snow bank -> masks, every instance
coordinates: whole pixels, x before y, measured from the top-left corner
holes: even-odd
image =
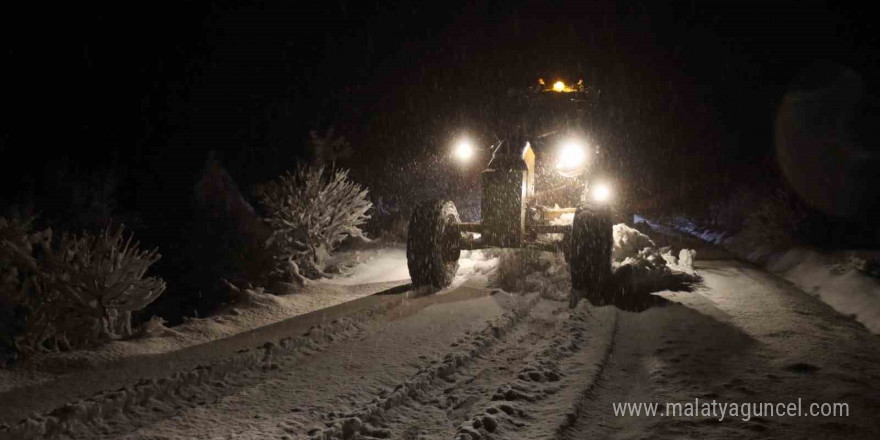
[[[649,270],[672,270],[694,274],[693,262],[697,252],[692,249],[681,249],[678,257],[672,255],[672,250],[668,247],[659,248],[650,237],[636,229],[623,224],[618,224],[613,226],[613,239],[612,258],[615,269],[625,265],[634,265]]]
[[[775,253],[768,257],[765,267],[770,272],[781,276],[805,291],[815,295],[841,314],[852,316],[874,334],[880,334],[880,278],[868,270],[870,261],[880,261],[880,253],[875,253],[872,260],[870,253],[851,251],[847,252],[821,253],[813,249],[803,248],[794,248],[781,252]]]
[[[658,247],[650,237],[638,230],[623,224],[614,225],[613,235],[612,264],[614,271],[614,289],[621,293],[615,305],[626,310],[639,311],[664,302],[650,294],[661,291],[690,291],[700,279],[692,265],[697,251],[690,249],[681,249],[678,256],[673,255],[670,247]]]
[[[678,218],[673,221],[673,228],[700,238],[705,241],[722,246],[740,258],[761,266],[766,270],[787,280],[806,292],[814,295],[843,315],[852,316],[874,334],[880,334],[880,269],[880,252],[852,250],[831,252],[822,252],[816,249],[798,247],[780,250],[747,239],[740,235],[729,236],[722,232],[701,228],[689,219]]]

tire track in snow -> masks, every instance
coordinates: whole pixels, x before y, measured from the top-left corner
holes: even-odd
[[[612,357],[617,347],[617,338],[620,327],[620,312],[614,309],[614,316],[613,325],[609,336],[607,339],[608,342],[603,354],[600,362],[596,364],[594,371],[591,376],[591,380],[584,384],[577,399],[566,414],[565,418],[556,428],[554,438],[561,439],[573,428],[578,421],[583,419],[584,409],[587,405],[591,403],[595,395],[596,390],[601,387],[607,377],[607,368],[612,362]]]
[[[459,440],[494,439],[551,438],[567,428],[577,417],[577,408],[581,401],[589,398],[592,391],[601,380],[615,347],[618,313],[612,308],[593,309],[581,307],[569,315],[559,330],[547,336],[547,344],[532,353],[528,360],[508,382],[500,385],[491,397],[491,403],[459,426],[455,438]]]
[[[388,411],[411,401],[419,395],[436,386],[438,382],[452,375],[492,349],[499,341],[503,341],[517,325],[530,314],[535,305],[541,298],[537,295],[531,295],[525,299],[523,304],[511,311],[504,314],[490,323],[481,331],[464,337],[454,350],[446,354],[441,363],[424,367],[404,382],[399,384],[389,393],[375,396],[370,403],[362,406],[354,411],[337,415],[331,414],[325,428],[312,430],[308,434],[311,439],[348,439],[356,436],[386,438],[390,436],[390,432],[374,425],[380,422]]]
[[[567,304],[555,301],[539,300],[524,323],[518,326],[490,350],[479,356],[471,363],[445,378],[446,382],[415,395],[412,400],[387,413],[379,425],[383,436],[390,438],[418,438],[424,434],[432,438],[449,438],[453,436],[461,423],[468,419],[473,408],[479,408],[490,402],[495,389],[507,382],[518,373],[521,367],[532,359],[535,352],[548,345],[560,330],[568,313]]]
[[[161,379],[142,380],[133,385],[113,391],[101,392],[87,398],[59,407],[49,413],[35,414],[16,424],[0,426],[0,440],[19,440],[63,438],[114,438],[121,433],[115,426],[125,426],[126,431],[133,427],[144,426],[173,416],[184,408],[193,408],[217,399],[251,383],[261,381],[260,373],[276,370],[281,359],[323,350],[332,344],[356,338],[365,322],[387,312],[394,306],[384,305],[360,311],[352,316],[340,318],[328,324],[314,326],[304,335],[283,338],[275,342],[268,342],[252,349],[242,350],[234,356],[212,364],[200,365],[190,370],[180,371]]]

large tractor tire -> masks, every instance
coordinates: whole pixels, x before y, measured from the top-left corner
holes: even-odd
[[[586,295],[593,304],[600,305],[607,303],[607,292],[612,273],[611,262],[611,257],[613,242],[613,233],[612,214],[607,207],[586,205],[578,208],[573,221],[571,236],[570,255],[569,259],[572,287],[570,307],[576,306],[582,294]]]
[[[433,200],[418,205],[413,212],[409,226],[407,241],[407,262],[413,286],[433,286],[439,288],[448,286],[452,281],[458,269],[461,236],[457,225],[460,221],[455,205],[450,201]]]

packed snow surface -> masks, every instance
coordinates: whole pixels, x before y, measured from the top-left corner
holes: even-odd
[[[764,244],[751,241],[742,236],[728,236],[724,233],[698,227],[694,222],[680,217],[674,223],[675,228],[711,243],[717,244],[731,251],[738,257],[759,265],[772,273],[782,277],[807,292],[816,296],[843,315],[852,316],[875,334],[880,334],[880,270],[880,252],[874,251],[852,250],[825,252],[805,247],[797,247],[785,249],[775,249]],[[651,225],[659,229],[661,225]]]
[[[379,249],[369,252],[353,252],[353,258],[356,265],[354,269],[346,275],[326,280],[328,284],[345,285],[352,285],[396,281],[408,281],[410,277],[406,263],[406,248],[394,247],[396,248]]]

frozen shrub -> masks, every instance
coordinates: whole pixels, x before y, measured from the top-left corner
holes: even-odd
[[[155,300],[165,290],[166,284],[160,277],[144,277],[150,266],[161,258],[156,249],[148,251],[139,249],[138,243],[132,243],[132,236],[124,237],[122,227],[115,228],[107,227],[99,234],[63,235],[57,251],[50,253],[48,257],[50,269],[47,275],[50,288],[57,289],[70,312],[62,325],[69,342],[76,346],[84,346],[110,339],[131,336],[131,312],[140,310]]]
[[[285,174],[260,189],[257,194],[267,213],[266,221],[274,232],[266,244],[273,250],[275,257],[275,266],[273,274],[284,279],[318,278],[324,276],[326,258],[340,242],[349,237],[366,238],[360,228],[369,217],[366,213],[373,205],[367,198],[368,190],[349,179],[347,170],[338,169],[327,173],[323,167],[306,166]]]
[[[144,276],[147,270],[159,257],[156,251],[141,251],[131,237],[123,238],[123,228],[106,228],[101,234],[64,235],[57,246],[53,246],[51,229],[32,233],[31,223],[4,220],[0,222],[0,233],[3,237],[0,254],[3,263],[2,298],[19,311],[20,323],[11,334],[16,350],[23,353],[78,348],[115,338],[131,336],[131,312],[142,309],[165,290],[165,282],[158,278]]]

